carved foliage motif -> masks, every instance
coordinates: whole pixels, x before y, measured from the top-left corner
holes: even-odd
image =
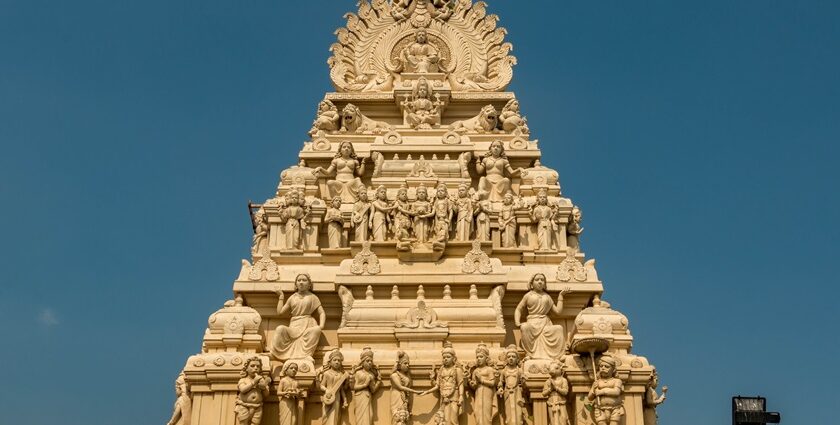
[[[371,245],[369,241],[365,241],[362,245],[362,250],[355,256],[351,265],[350,270],[352,273],[357,275],[366,274],[374,275],[380,273],[381,269],[378,257],[370,249]]]
[[[481,248],[481,242],[477,240],[472,243],[473,248],[466,254],[462,264],[462,270],[464,273],[471,274],[477,272],[485,275],[493,271],[492,264],[489,257]]]
[[[564,282],[577,281],[582,282],[587,280],[587,271],[583,264],[574,256],[574,252],[569,252],[564,260],[557,269],[557,280]]]

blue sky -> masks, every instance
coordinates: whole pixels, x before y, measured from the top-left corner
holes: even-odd
[[[331,88],[325,61],[344,12],[354,10],[355,1],[228,1],[0,0],[0,272],[0,342],[0,410],[5,424],[163,424],[174,399],[172,381],[188,355],[198,351],[208,315],[230,297],[230,287],[251,240],[245,202],[271,196],[281,170],[295,162],[318,101]],[[660,413],[663,424],[700,425],[728,422],[731,394],[763,394],[786,423],[832,423],[835,418],[838,342],[834,301],[840,292],[834,269],[840,205],[837,201],[840,79],[840,3],[829,1],[712,0],[701,2],[647,1],[551,2],[495,0],[488,7],[508,30],[519,61],[512,84],[544,153],[543,163],[560,171],[564,192],[584,209],[584,250],[597,260],[607,299],[629,317],[637,353],[650,357],[671,392]]]

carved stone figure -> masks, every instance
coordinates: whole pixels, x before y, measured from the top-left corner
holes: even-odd
[[[397,359],[390,376],[391,383],[390,402],[393,424],[401,423],[407,423],[410,418],[413,401],[413,395],[421,394],[421,391],[412,388],[412,381],[410,367],[410,360],[408,354],[400,350],[397,353]]]
[[[449,233],[451,224],[455,211],[453,203],[449,199],[447,190],[445,184],[440,184],[437,188],[435,201],[433,205],[434,215],[434,235],[433,242],[435,249],[443,249],[449,238]]]
[[[476,158],[475,168],[477,173],[482,176],[479,180],[478,191],[482,197],[495,202],[503,200],[503,195],[511,189],[511,181],[507,176],[513,177],[518,175],[522,175],[523,169],[521,168],[514,170],[511,166],[505,153],[503,144],[499,139],[491,143],[489,150],[485,156]]]
[[[434,386],[421,394],[427,394],[436,392],[439,394],[440,406],[438,414],[442,416],[443,424],[448,425],[459,425],[459,417],[463,411],[464,391],[463,369],[457,365],[457,360],[455,352],[450,343],[446,343],[442,352],[442,365],[432,371],[431,378]]]
[[[316,176],[328,176],[335,173],[335,178],[326,182],[329,199],[339,195],[343,202],[351,203],[356,201],[356,194],[360,188],[364,187],[360,178],[364,174],[365,168],[365,158],[358,158],[356,154],[352,143],[348,141],[342,141],[339,145],[336,154],[329,167],[325,170],[321,167],[317,167],[313,172]]]
[[[404,48],[400,54],[400,67],[397,71],[413,73],[435,73],[440,72],[440,52],[434,45],[428,42],[428,35],[425,29],[420,28],[415,31],[415,41]]]
[[[414,129],[430,129],[434,126],[440,124],[442,102],[439,95],[435,94],[425,78],[420,77],[413,91],[411,96],[406,96],[401,104],[405,112],[405,123]]]
[[[300,367],[294,361],[288,361],[283,364],[281,371],[281,378],[278,383],[277,391],[279,399],[279,425],[297,425],[298,421],[298,402],[303,396],[303,390],[299,389],[298,381],[295,378]]]
[[[489,242],[491,239],[491,230],[490,215],[492,212],[492,203],[488,200],[480,200],[480,196],[477,192],[473,197],[473,202],[475,206],[475,239],[481,242]]]
[[[407,189],[404,185],[398,189],[397,199],[392,206],[393,224],[393,229],[394,236],[397,241],[397,248],[401,250],[409,249],[412,241],[410,233],[411,225],[412,207],[408,200]]]
[[[554,231],[556,224],[554,220],[556,212],[555,209],[548,205],[548,199],[545,191],[541,190],[537,196],[537,203],[533,205],[530,211],[531,221],[537,224],[537,251],[552,251]]]
[[[352,104],[347,104],[342,111],[342,122],[340,131],[358,134],[383,134],[393,129],[393,127],[387,123],[380,121],[373,120],[362,114],[359,108]]]
[[[521,329],[521,345],[528,357],[535,359],[554,359],[563,354],[565,333],[563,326],[553,324],[549,316],[550,313],[561,314],[563,309],[563,296],[571,290],[566,287],[559,292],[556,305],[546,291],[546,278],[544,274],[538,273],[532,276],[528,286],[529,290],[515,309],[514,318],[515,325]],[[527,309],[527,319],[523,324],[521,313],[523,309]]]
[[[429,25],[426,16],[436,19],[445,21],[451,16],[453,8],[451,5],[452,0],[393,0],[391,7],[391,13],[395,20],[400,21],[411,18],[413,23],[417,25]]]
[[[460,173],[462,178],[470,178],[469,170],[468,166],[472,160],[473,154],[469,152],[464,152],[459,155],[458,160],[458,164],[460,169]]]
[[[469,241],[472,233],[472,227],[474,216],[474,205],[469,193],[469,187],[465,184],[460,184],[458,191],[458,197],[454,203],[454,207],[456,214],[456,221],[455,226],[456,228],[454,241]]]
[[[504,425],[523,425],[526,416],[524,388],[525,382],[524,375],[520,365],[520,361],[519,354],[515,346],[511,345],[505,351],[505,366],[501,373],[501,377],[498,387],[498,392],[502,398],[504,407],[503,409]]]
[[[363,186],[358,189],[357,193],[358,201],[355,202],[351,217],[351,224],[354,229],[354,241],[359,242],[367,241],[369,239],[370,221],[372,209],[372,205],[368,200],[368,194],[367,189]]]
[[[501,236],[501,246],[504,248],[513,248],[517,247],[517,225],[515,213],[516,206],[514,202],[514,197],[512,192],[508,191],[504,196],[502,206],[499,215],[499,225]]]
[[[284,225],[286,249],[303,249],[303,233],[307,227],[308,220],[310,213],[309,207],[305,204],[302,193],[295,189],[291,189],[286,195],[285,200],[285,205],[280,212],[281,221]]]
[[[379,186],[376,191],[376,198],[372,203],[372,213],[370,217],[370,225],[373,241],[380,242],[387,240],[387,233],[390,223],[390,219],[392,208],[389,204],[387,198],[387,189],[383,186]]]
[[[493,105],[486,105],[481,109],[480,113],[476,116],[466,120],[456,121],[450,125],[450,130],[451,130],[461,133],[480,133],[478,134],[499,132],[498,128],[498,112]]]
[[[336,106],[329,100],[324,100],[319,103],[317,113],[311,129],[308,135],[313,136],[319,132],[319,131],[332,132],[339,130],[341,117]]]
[[[428,199],[428,195],[426,187],[422,184],[417,188],[416,195],[416,199],[412,205],[412,210],[414,218],[413,224],[414,236],[418,242],[423,243],[429,241],[430,226],[430,222],[435,213]]]
[[[263,253],[267,247],[269,228],[266,217],[265,211],[261,206],[254,214],[254,235],[252,241],[252,255]]]
[[[475,367],[471,370],[468,382],[470,387],[474,391],[473,402],[473,412],[476,425],[492,425],[494,417],[498,414],[498,400],[496,392],[499,381],[500,373],[490,363],[490,352],[486,345],[481,343],[475,351],[476,355]]]
[[[261,360],[257,357],[252,357],[245,361],[242,372],[243,377],[238,382],[237,387],[238,393],[234,409],[238,425],[259,425],[262,418],[263,403],[264,399],[269,393],[269,383],[270,379],[261,375],[262,365]]]
[[[306,359],[313,362],[312,356],[317,346],[323,328],[326,321],[326,315],[318,297],[312,293],[312,282],[309,274],[301,273],[296,276],[295,283],[296,292],[290,296],[288,300],[284,300],[284,295],[279,288],[275,291],[279,297],[277,308],[278,315],[282,316],[289,312],[291,318],[288,326],[279,325],[275,330],[270,348],[272,355],[279,360],[287,360]],[[312,316],[313,312],[318,314],[318,322]]]
[[[350,376],[350,387],[353,392],[354,415],[355,421],[354,425],[373,425],[373,396],[381,385],[381,378],[378,368],[374,365],[373,360],[374,354],[370,347],[365,347],[360,355],[360,364],[353,368],[353,372]]]
[[[569,247],[580,250],[579,239],[584,229],[581,225],[582,217],[582,212],[577,206],[574,206],[571,215],[567,228],[567,243]]]
[[[566,404],[570,388],[568,380],[564,377],[564,364],[554,359],[549,366],[549,373],[550,377],[545,382],[542,392],[543,397],[547,398],[547,405],[550,425],[570,425],[569,417]]]
[[[646,387],[644,401],[643,399],[644,411],[644,425],[657,425],[658,419],[656,411],[657,407],[665,401],[668,388],[666,385],[662,389],[662,394],[658,396],[656,389],[659,384],[657,370],[653,368],[649,381]]]
[[[371,158],[374,164],[374,169],[372,173],[372,177],[380,177],[385,159],[384,155],[381,152],[373,151],[371,153]]]
[[[528,134],[529,130],[527,124],[527,120],[521,115],[519,102],[515,99],[510,99],[503,108],[498,118],[499,125],[503,131],[511,133],[518,129],[523,134]]]
[[[347,389],[349,386],[349,374],[343,371],[343,356],[339,350],[336,349],[330,352],[324,365],[316,375],[316,381],[319,388],[323,393],[322,400],[322,411],[321,424],[326,425],[340,425],[342,421],[342,411],[348,407]]]
[[[588,400],[593,403],[593,411],[596,425],[618,425],[625,414],[625,410],[622,403],[623,381],[617,375],[616,364],[616,360],[612,357],[608,355],[603,355],[598,362],[598,376],[595,380],[587,396]]]
[[[173,408],[173,413],[166,425],[190,425],[192,412],[192,402],[190,396],[189,390],[184,373],[182,372],[175,381],[175,390],[177,398]]]
[[[340,210],[342,203],[340,196],[335,196],[332,200],[329,207],[325,213],[324,220],[327,226],[328,244],[329,248],[333,249],[345,246],[343,237],[344,229],[344,220]]]

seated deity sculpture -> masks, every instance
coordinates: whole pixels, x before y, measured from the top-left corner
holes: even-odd
[[[322,100],[319,104],[316,116],[309,134],[313,136],[320,131],[333,132],[339,130],[341,117],[337,108],[330,100]]]
[[[401,50],[399,59],[400,63],[399,71],[411,73],[437,73],[441,71],[440,66],[440,53],[437,47],[428,42],[428,35],[425,29],[420,28],[415,31],[415,41]]]
[[[280,361],[302,359],[313,361],[312,356],[316,348],[326,321],[326,314],[318,297],[312,293],[312,282],[308,274],[302,273],[297,275],[295,282],[296,291],[286,301],[282,292],[279,288],[275,291],[279,297],[277,308],[278,315],[290,314],[291,318],[288,326],[284,325],[277,326],[270,347],[271,354]],[[318,322],[314,320],[313,313],[318,313]]]
[[[483,199],[488,199],[491,201],[503,201],[504,194],[510,190],[511,186],[511,181],[506,175],[512,176],[521,175],[525,170],[521,168],[514,170],[511,166],[505,153],[503,144],[499,139],[491,143],[489,150],[485,156],[476,158],[475,167],[478,174],[483,176],[479,179],[478,188],[478,192]]]
[[[563,296],[571,290],[565,287],[558,295],[556,306],[546,291],[546,278],[544,274],[538,273],[533,275],[528,286],[529,290],[515,309],[514,316],[514,322],[521,332],[521,345],[529,358],[536,359],[554,359],[563,354],[565,335],[563,325],[554,325],[549,316],[552,313],[560,315],[563,309]],[[522,309],[527,310],[527,319],[522,323]]]
[[[439,95],[435,94],[425,78],[420,77],[411,95],[406,97],[402,104],[404,111],[406,124],[415,129],[430,129],[439,124],[441,116],[441,107],[443,103],[440,99]],[[435,100],[432,100],[433,96]]]
[[[331,175],[335,172],[335,179],[326,181],[326,185],[329,193],[327,197],[331,199],[338,195],[343,202],[352,203],[356,201],[356,194],[363,184],[359,177],[364,174],[366,158],[358,158],[351,142],[345,140],[339,144],[338,150],[329,167],[325,171],[321,166],[314,169],[313,174],[319,177]]]
[[[527,120],[521,115],[519,102],[515,99],[510,99],[503,108],[498,118],[499,126],[506,132],[513,132],[518,129],[522,134],[528,134],[529,130],[527,124]]]

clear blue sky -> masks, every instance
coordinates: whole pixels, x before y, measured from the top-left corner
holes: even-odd
[[[231,296],[230,287],[251,240],[245,202],[271,196],[281,170],[295,162],[318,101],[330,88],[326,59],[343,13],[355,9],[355,1],[228,1],[0,0],[0,283],[0,411],[4,425],[164,424],[174,399],[172,381],[189,354],[199,351],[207,316]],[[788,424],[836,423],[838,367],[837,263],[840,118],[840,3],[833,1],[589,1],[579,2],[490,0],[490,11],[500,15],[519,60],[512,89],[517,93],[548,165],[559,170],[565,194],[584,208],[585,252],[596,258],[612,304],[629,317],[637,353],[650,357],[671,391],[660,412],[663,424],[696,425],[727,424],[730,395],[762,393]]]

